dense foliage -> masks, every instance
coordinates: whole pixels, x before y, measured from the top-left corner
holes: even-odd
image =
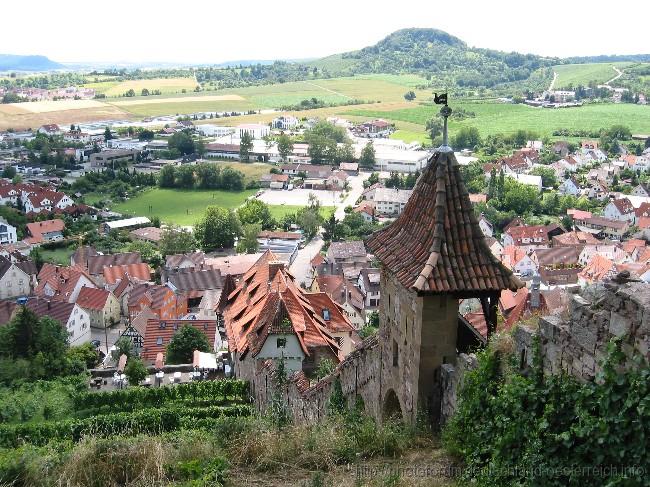
[[[460,395],[459,408],[444,432],[446,444],[466,462],[463,481],[486,486],[536,485],[555,486],[650,485],[650,479],[643,473],[650,463],[650,452],[647,448],[647,439],[650,432],[650,367],[639,362],[634,370],[621,369],[622,355],[619,344],[611,344],[608,358],[595,382],[582,383],[571,377],[562,375],[543,376],[538,356],[532,372],[524,374],[514,369],[514,358],[510,360],[491,349],[480,355],[478,368],[466,374]]]
[[[186,165],[176,166],[172,164],[164,165],[159,174],[158,184],[161,188],[204,189],[221,189],[237,191],[244,189],[244,174],[240,171],[227,166],[222,169],[220,165],[207,163],[193,165]]]

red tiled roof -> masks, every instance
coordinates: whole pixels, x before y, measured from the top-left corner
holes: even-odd
[[[91,284],[94,284],[92,278],[86,273],[82,267],[77,265],[69,267],[63,267],[48,263],[45,263],[41,269],[37,277],[38,284],[34,291],[37,296],[45,297],[49,297],[45,291],[47,286],[54,294],[52,299],[62,299],[67,301],[70,297],[79,280],[83,277],[87,279]]]
[[[65,228],[65,224],[63,220],[59,219],[54,219],[52,220],[48,220],[37,222],[29,223],[26,225],[28,232],[32,237],[28,239],[30,243],[41,243],[43,240],[43,233],[62,232]]]
[[[628,214],[634,212],[634,207],[631,202],[628,198],[615,199],[612,203],[622,215]]]
[[[152,271],[148,264],[144,263],[135,263],[137,264],[117,265],[103,268],[103,273],[104,279],[107,284],[112,284],[124,278],[128,273],[128,276],[144,281],[149,281],[151,278]]]
[[[304,353],[309,356],[313,353],[314,348],[326,347],[338,357],[339,347],[330,333],[348,325],[351,332],[352,328],[346,316],[333,311],[338,307],[325,293],[317,293],[313,303],[308,294],[298,287],[286,270],[283,263],[277,261],[273,253],[267,251],[249,271],[244,274],[235,289],[227,297],[227,306],[224,313],[224,319],[230,349],[239,353],[240,357],[250,351],[255,356],[261,349],[269,333],[291,332],[295,334]],[[326,321],[323,316],[322,309],[330,309],[330,320]],[[286,317],[292,326],[287,329],[283,324]]]
[[[631,239],[622,243],[621,247],[625,252],[629,254],[633,252],[637,247],[641,247],[642,248],[646,246],[646,242],[644,240],[638,239]]]
[[[281,239],[290,240],[299,240],[302,238],[302,234],[295,232],[271,231],[262,231],[258,235],[259,238]]]
[[[645,218],[650,217],[650,203],[644,202],[639,206],[639,207],[634,210],[636,218]]]
[[[121,253],[106,255],[96,255],[88,256],[87,262],[88,270],[91,275],[100,275],[104,273],[104,268],[112,266],[122,266],[130,264],[137,264],[142,262],[139,252],[127,252],[125,253]]]
[[[178,331],[184,326],[190,326],[198,330],[205,335],[210,346],[214,347],[217,330],[217,319],[207,320],[171,320],[149,319],[147,321],[142,352],[142,358],[147,361],[154,362],[158,353],[165,353],[166,349],[174,335]]]
[[[522,286],[521,282],[495,258],[485,242],[466,189],[462,181],[459,166],[453,153],[439,152],[432,156],[427,167],[421,175],[405,208],[395,222],[373,234],[367,240],[368,248],[397,279],[407,288],[422,292],[462,292],[499,291],[505,289],[516,289]]]
[[[77,299],[76,304],[85,309],[103,310],[110,295],[108,291],[101,289],[92,288],[83,286],[80,291]]]
[[[594,254],[589,262],[579,275],[583,279],[586,281],[591,282],[601,281],[617,272],[615,264],[609,259],[599,254]]]

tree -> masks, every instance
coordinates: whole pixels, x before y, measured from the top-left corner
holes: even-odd
[[[164,229],[162,233],[161,240],[159,244],[160,251],[163,256],[182,253],[189,253],[196,250],[196,242],[193,234],[177,226],[172,225]]]
[[[221,187],[222,184],[221,179],[221,171],[219,166],[215,164],[205,163],[196,166],[196,175],[198,187],[202,189],[215,189]]]
[[[192,189],[194,186],[194,166],[188,165],[182,165],[176,169],[176,186],[181,188],[188,189]]]
[[[141,96],[149,96],[149,90],[147,88],[143,88],[141,91]]]
[[[262,229],[260,224],[251,223],[243,225],[242,236],[239,238],[237,246],[237,252],[251,254],[257,252],[259,247],[258,236]]]
[[[513,210],[516,214],[521,215],[531,211],[537,207],[539,203],[539,194],[536,188],[522,184],[511,178],[507,178],[505,182],[505,195],[501,205],[501,209],[506,211]]]
[[[235,191],[241,191],[244,187],[244,174],[240,171],[228,166],[224,168],[221,172],[221,185],[223,189]]]
[[[127,245],[125,249],[128,252],[136,252],[140,253],[142,261],[146,262],[153,268],[158,268],[163,264],[161,254],[158,250],[152,243],[139,240],[135,240]]]
[[[171,149],[176,149],[182,155],[187,155],[195,153],[195,144],[190,134],[185,131],[175,132],[169,139],[168,142],[168,147]]]
[[[253,139],[248,131],[244,131],[240,139],[240,160],[247,162],[249,161],[250,153],[253,147]]]
[[[104,137],[105,141],[111,140],[113,137],[113,136],[109,127],[107,125],[104,132]]]
[[[122,355],[126,355],[128,360],[136,356],[133,347],[132,341],[127,337],[123,336],[117,340],[114,344],[115,349],[111,353],[111,357],[114,361],[118,362]]]
[[[443,127],[443,123],[439,116],[437,116],[430,119],[426,121],[426,129],[429,134],[429,138],[433,141],[442,134]]]
[[[2,177],[8,179],[13,179],[16,175],[16,168],[12,166],[6,166],[3,171],[2,173]]]
[[[292,139],[286,134],[281,134],[277,140],[277,145],[278,151],[283,161],[286,161],[288,156],[293,152],[293,147],[294,147]]]
[[[159,186],[162,188],[171,188],[175,187],[176,181],[176,170],[174,165],[170,164],[166,164],[161,168],[159,175]]]
[[[361,156],[359,160],[359,164],[362,168],[371,169],[374,167],[376,161],[375,156],[375,151],[373,142],[369,141],[361,151]]]
[[[131,358],[127,363],[125,367],[124,372],[128,380],[129,384],[134,385],[138,385],[149,375],[149,371],[142,361],[138,358]]]
[[[96,367],[99,361],[99,355],[93,344],[87,343],[82,345],[70,347],[67,352],[66,356],[68,361],[71,362],[77,361],[84,364],[84,368],[89,369]]]
[[[271,214],[269,206],[265,203],[257,199],[251,199],[244,202],[246,203],[237,209],[237,216],[242,224],[261,224],[261,229],[268,230],[275,227],[275,222]]]
[[[166,362],[169,364],[183,364],[192,363],[194,351],[198,350],[202,352],[210,352],[210,346],[206,337],[201,331],[189,325],[183,325],[173,337],[166,349]]]
[[[219,248],[230,248],[234,246],[235,238],[241,234],[241,225],[236,215],[232,210],[214,206],[208,206],[204,215],[196,224],[194,234],[197,241],[203,250],[210,251]]]
[[[557,179],[554,170],[550,168],[544,167],[535,167],[529,174],[537,175],[542,177],[542,185],[545,187],[555,187],[557,184]]]
[[[323,237],[326,241],[337,241],[341,239],[342,235],[341,227],[337,221],[335,217],[335,213],[336,212],[332,211],[328,220],[325,221],[323,225],[324,230]]]
[[[480,140],[481,141],[479,132],[477,128],[472,126],[464,127],[459,130],[454,139],[454,146],[459,149],[467,148],[469,149],[473,149],[480,144]]]
[[[140,141],[149,141],[153,140],[155,135],[153,131],[147,129],[143,129],[138,135],[138,137]]]
[[[416,98],[416,94],[411,90],[410,90],[404,94],[404,98],[408,101],[411,101],[415,99]]]

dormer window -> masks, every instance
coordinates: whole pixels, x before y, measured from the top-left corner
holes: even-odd
[[[159,327],[161,329],[165,329],[166,327],[166,322],[160,322]]]
[[[330,314],[330,310],[326,308],[325,307],[322,311],[322,316],[324,320],[329,321],[331,318]]]
[[[276,344],[277,348],[285,348],[286,346],[287,341],[286,338],[277,338],[276,340]]]
[[[159,346],[163,345],[163,337],[157,337],[157,341],[156,342],[158,346],[159,344]]]

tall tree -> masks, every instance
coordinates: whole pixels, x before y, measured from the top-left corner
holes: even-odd
[[[259,247],[258,236],[262,228],[260,224],[244,224],[241,237],[239,238],[237,246],[237,252],[251,254],[257,252]]]
[[[176,170],[174,164],[166,164],[161,168],[159,175],[159,186],[163,188],[170,188],[175,187],[176,181]]]
[[[109,127],[107,125],[104,132],[104,140],[107,141],[112,139],[113,137],[112,133]]]
[[[242,135],[240,139],[240,159],[243,161],[248,162],[250,157],[250,153],[253,147],[253,139],[249,132],[245,131]]]
[[[251,199],[246,201],[246,203],[237,209],[237,216],[242,224],[260,224],[263,230],[268,230],[274,228],[275,222],[271,214],[269,206],[265,203],[257,199]]]
[[[172,338],[166,349],[166,354],[165,359],[168,364],[185,364],[192,363],[194,351],[198,350],[202,352],[210,352],[210,346],[206,336],[199,330],[189,325],[183,325]]]
[[[359,162],[360,166],[366,169],[372,169],[375,164],[375,151],[373,142],[369,141],[362,150],[361,155]]]
[[[182,253],[189,253],[195,251],[197,246],[195,239],[192,233],[177,226],[173,225],[163,229],[161,240],[159,244],[160,251],[163,256]]]
[[[204,250],[209,251],[221,248],[229,248],[233,247],[236,237],[241,234],[241,225],[235,213],[229,209],[213,206],[208,206],[204,215],[196,224],[194,234],[197,241]]]
[[[277,143],[278,151],[283,161],[286,161],[288,157],[293,151],[293,147],[294,147],[292,139],[286,134],[281,134],[278,138]]]

